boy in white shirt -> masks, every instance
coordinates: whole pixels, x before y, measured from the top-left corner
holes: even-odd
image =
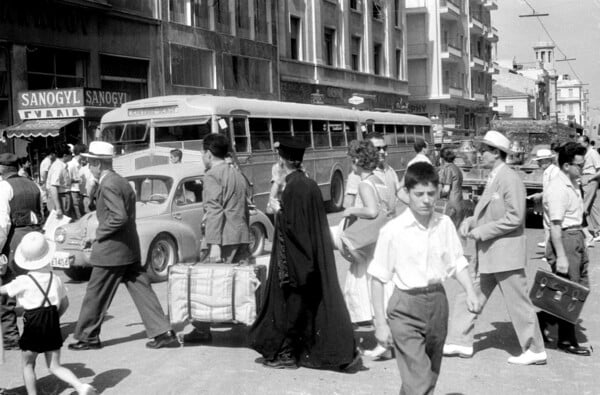
[[[405,187],[409,200],[409,208],[381,229],[373,260],[367,271],[372,277],[372,300],[375,317],[375,335],[378,342],[385,347],[393,344],[402,381],[401,394],[432,394],[440,371],[443,347],[447,332],[448,318],[448,303],[442,282],[450,276],[455,276],[467,293],[467,302],[470,312],[480,312],[481,303],[474,289],[467,269],[468,263],[463,254],[462,245],[452,221],[448,216],[434,212],[435,203],[438,193],[438,174],[430,163],[418,162],[408,168],[405,175]],[[387,312],[384,311],[384,284],[390,281],[394,283],[395,289],[388,303]]]

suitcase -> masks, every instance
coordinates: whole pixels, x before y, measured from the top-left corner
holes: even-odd
[[[577,283],[550,272],[538,269],[536,273],[533,285],[530,294],[530,298],[533,304],[542,310],[559,318],[574,324],[577,322],[585,301],[589,293],[589,289]]]
[[[266,271],[264,266],[241,264],[200,264],[177,264],[170,267],[169,271],[167,289],[169,315],[171,323],[179,323],[191,321],[197,321],[215,323],[239,323],[249,325],[253,323],[256,317],[257,306],[263,287],[259,287],[266,277]]]

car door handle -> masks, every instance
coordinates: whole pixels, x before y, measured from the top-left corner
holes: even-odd
[[[182,215],[179,213],[176,213],[172,214],[172,217],[175,219],[180,220],[182,219]]]

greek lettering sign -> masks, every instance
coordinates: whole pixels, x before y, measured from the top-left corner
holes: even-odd
[[[17,106],[19,114],[22,119],[62,118],[75,117],[83,117],[85,112],[85,107],[113,108],[118,107],[128,101],[127,92],[109,91],[99,89],[77,88],[65,88],[63,89],[26,91],[19,92]]]

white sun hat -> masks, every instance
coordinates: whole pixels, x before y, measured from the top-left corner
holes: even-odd
[[[511,144],[509,139],[503,134],[497,131],[491,130],[486,133],[480,142],[487,145],[498,149],[509,154],[513,153],[510,147]]]
[[[542,148],[538,150],[537,151],[535,157],[531,159],[536,161],[546,159],[551,159],[555,158],[555,155],[550,149]]]
[[[91,142],[87,153],[80,154],[85,157],[99,159],[109,159],[114,157],[114,146],[108,142],[100,141]]]
[[[53,258],[55,250],[55,246],[54,242],[47,240],[41,232],[30,232],[24,236],[19,245],[17,246],[14,257],[15,263],[24,270],[38,270],[50,264]]]

